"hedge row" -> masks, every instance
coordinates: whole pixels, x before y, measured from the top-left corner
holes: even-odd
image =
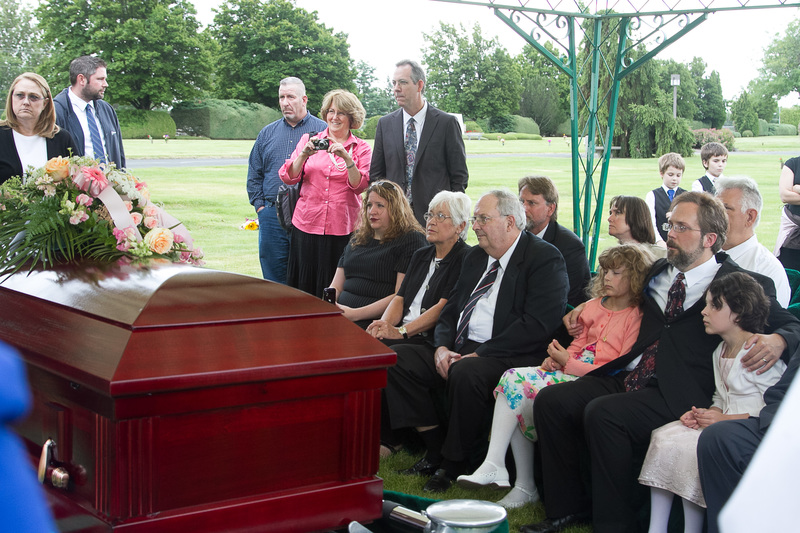
[[[160,138],[166,135],[173,137],[176,135],[176,123],[167,111],[153,111],[139,110],[126,106],[121,106],[117,109],[117,113],[120,124],[121,134],[123,139],[137,139],[148,138],[148,134],[154,138]]]
[[[709,142],[715,142],[723,144],[729,151],[732,151],[734,147],[734,141],[735,135],[731,130],[727,129],[698,129],[693,131],[695,139],[694,148],[700,148],[705,144]]]
[[[202,99],[202,100],[180,102],[174,106],[171,114],[179,130],[188,135],[202,136],[214,139],[255,139],[260,131],[266,125],[278,119],[282,116],[281,112],[259,104],[235,100]]]

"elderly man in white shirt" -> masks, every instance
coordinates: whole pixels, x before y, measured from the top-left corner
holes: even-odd
[[[716,196],[724,203],[729,223],[728,233],[722,248],[740,267],[770,277],[775,285],[777,301],[785,308],[789,305],[792,295],[787,275],[782,264],[766,247],[759,243],[754,230],[758,224],[763,203],[756,181],[746,176],[735,176],[733,177],[721,177],[715,182]]]

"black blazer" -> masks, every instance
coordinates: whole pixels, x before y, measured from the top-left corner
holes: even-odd
[[[711,355],[721,340],[719,336],[706,334],[702,321],[701,311],[706,304],[703,298],[669,322],[650,295],[646,293],[643,304],[643,316],[638,338],[630,352],[589,373],[593,375],[604,374],[624,368],[654,342],[659,340],[656,362],[657,385],[676,419],[694,406],[705,407],[710,404],[715,385]],[[778,333],[787,341],[787,349],[783,355],[784,359],[795,352],[800,342],[800,322],[790,313],[781,307],[775,299],[774,283],[765,276],[748,271],[764,288],[770,298],[771,306],[766,333]],[[715,279],[732,272],[743,270],[724,253],[718,253],[716,259],[721,265]],[[651,268],[645,286],[649,285],[650,280],[669,266],[666,259],[660,259]]]
[[[764,395],[765,407],[763,407],[759,415],[759,428],[765,432],[769,427],[797,373],[798,367],[800,364],[800,351],[796,351],[791,358],[783,375],[777,383],[765,391]]]
[[[424,227],[423,217],[433,196],[441,190],[464,192],[468,183],[468,174],[464,144],[459,123],[456,118],[428,104],[422,135],[418,142],[412,185],[412,196],[414,212],[417,219]],[[405,179],[406,160],[404,147],[403,110],[399,109],[381,118],[378,122],[373,149],[370,170],[370,182],[386,178],[405,188]]]
[[[480,345],[476,351],[480,356],[503,357],[526,355],[536,356],[533,365],[540,364],[546,355],[546,349],[564,314],[568,290],[568,279],[563,258],[556,248],[524,230],[502,277],[493,320],[492,338]],[[458,319],[472,292],[480,280],[486,268],[488,255],[482,248],[476,246],[469,250],[464,257],[460,277],[441,314],[434,333],[436,347],[443,346],[452,349],[455,339]]]
[[[568,304],[574,307],[588,300],[586,290],[591,278],[591,273],[586,254],[585,246],[575,233],[551,220],[546,229],[542,239],[556,247],[561,253],[566,264],[569,284]]]
[[[0,184],[14,176],[22,176],[23,170],[22,166],[13,137],[13,130],[7,126],[0,126]],[[65,130],[61,129],[53,138],[46,138],[47,158],[50,159],[59,156],[68,157],[71,155],[77,155],[75,145],[73,140],[69,133]]]
[[[448,298],[458,279],[464,254],[471,247],[459,239],[448,254],[441,260],[430,280],[427,288],[424,292],[421,307],[422,313],[437,304],[443,298]],[[435,257],[436,250],[434,245],[428,245],[416,251],[412,257],[400,288],[396,294],[404,298],[402,316],[408,313],[411,303],[417,296],[428,273],[431,260]],[[419,334],[432,339],[433,328],[429,330]]]
[[[111,105],[102,100],[96,100],[94,103],[98,119],[101,125],[109,161],[113,161],[117,168],[126,168],[126,161],[122,141],[120,126],[115,112]],[[54,98],[54,103],[57,117],[56,122],[61,128],[70,132],[74,139],[76,146],[75,155],[83,156],[85,149],[85,140],[83,130],[70,102],[68,95],[69,88],[66,88]]]

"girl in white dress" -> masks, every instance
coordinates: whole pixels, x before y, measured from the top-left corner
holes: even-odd
[[[705,511],[705,504],[699,479],[696,452],[697,442],[702,429],[721,420],[742,419],[758,415],[764,405],[763,396],[764,391],[778,381],[787,366],[781,359],[774,366],[762,374],[746,371],[740,361],[748,349],[744,349],[755,333],[763,332],[769,312],[770,303],[760,285],[749,275],[743,272],[735,272],[714,281],[708,287],[705,298],[706,306],[702,312],[706,333],[719,335],[723,339],[713,354],[716,389],[712,398],[712,405],[707,409],[694,407],[677,421],[665,425],[653,431],[650,444],[639,479],[642,484],[651,487],[651,502],[650,533],[666,532],[674,494],[683,499],[685,533],[701,533]]]

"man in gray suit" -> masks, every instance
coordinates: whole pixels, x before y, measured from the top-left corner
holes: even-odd
[[[404,60],[397,63],[392,82],[394,95],[400,109],[381,118],[377,126],[370,171],[370,181],[388,179],[401,186],[412,204],[416,218],[425,227],[423,216],[433,196],[441,190],[464,192],[468,183],[468,174],[464,144],[459,123],[455,117],[428,104],[423,95],[425,84],[425,72],[417,62]]]

